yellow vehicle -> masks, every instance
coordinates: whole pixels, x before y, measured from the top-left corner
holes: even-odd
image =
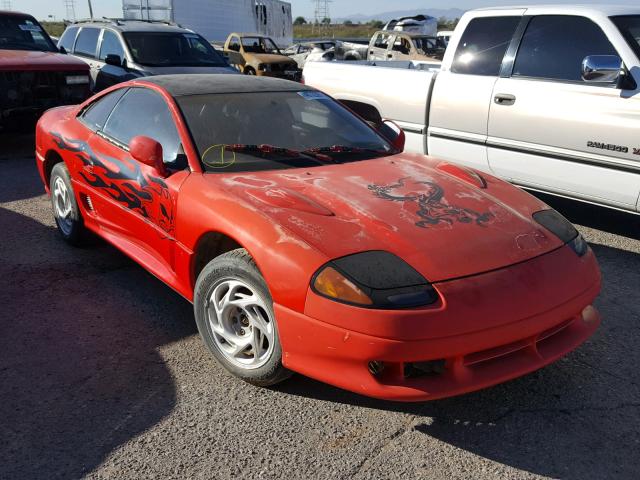
[[[296,61],[284,55],[270,37],[257,34],[249,34],[231,33],[224,44],[224,53],[230,64],[245,74],[283,78],[293,80],[299,80],[301,73]]]

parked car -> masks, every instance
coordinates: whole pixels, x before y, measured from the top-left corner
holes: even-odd
[[[408,61],[406,60],[427,61],[438,61],[443,58],[446,47],[444,43],[436,37],[421,34],[405,32],[383,31],[378,31],[373,35],[369,45],[367,60],[374,60],[378,61],[385,60]]]
[[[282,54],[286,55],[295,60],[299,68],[302,69],[307,61],[330,61],[335,59],[335,53],[336,41],[319,41],[315,42],[306,42],[295,44],[284,50]]]
[[[392,62],[374,66],[332,62],[308,63],[304,70],[304,82],[328,93],[373,120],[385,117],[396,121],[407,133],[407,148],[411,151],[433,155],[493,173],[516,184],[532,189],[632,212],[640,212],[640,115],[640,8],[632,6],[581,6],[557,5],[520,8],[474,10],[463,16],[449,44],[441,66],[408,62]]]
[[[76,22],[68,26],[59,40],[58,47],[84,61],[91,67],[92,89],[98,91],[121,82],[137,78],[162,74],[187,73],[212,73],[233,74],[237,73],[215,49],[200,35],[190,30],[171,23],[130,20],[107,19]]]
[[[110,88],[81,105],[48,111],[37,124],[37,166],[51,199],[54,217],[62,238],[75,245],[87,229],[109,241],[193,303],[199,332],[216,359],[233,374],[256,385],[274,385],[296,372],[366,395],[395,400],[427,400],[476,390],[531,372],[575,349],[596,330],[601,318],[591,305],[600,288],[600,274],[593,254],[574,226],[535,197],[492,176],[429,157],[402,153],[404,133],[391,122],[376,130],[332,98],[307,86],[279,79],[203,75],[154,76]]]
[[[60,53],[42,26],[30,15],[14,12],[0,11],[0,127],[33,121],[45,110],[56,106],[79,103],[89,96],[89,69],[85,63],[66,55]]]
[[[231,33],[225,42],[224,50],[230,64],[235,66],[238,70],[247,75],[253,75],[299,80],[301,73],[296,61],[284,55],[272,39],[266,36],[257,34],[249,34]]]

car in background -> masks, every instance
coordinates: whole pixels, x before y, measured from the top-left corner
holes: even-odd
[[[448,46],[450,40],[454,32],[450,31],[446,30],[448,31],[438,31],[436,35],[438,39],[441,39],[444,44],[445,47]]]
[[[283,53],[271,38],[263,35],[253,34],[231,33],[225,42],[223,50],[230,64],[246,75],[254,75],[288,79],[293,80],[300,80],[301,72],[296,61],[283,54]]]
[[[61,54],[42,26],[30,15],[14,12],[0,11],[0,127],[10,125],[14,126],[35,120],[44,110],[57,106],[78,103],[89,97],[89,69],[86,64],[70,56]]]
[[[60,49],[84,61],[90,66],[91,72],[92,90],[98,91],[127,80],[143,77],[164,74],[218,73],[225,74],[237,73],[215,49],[199,34],[174,24],[162,22],[111,19],[75,22],[66,28],[57,45]]]
[[[385,61],[389,60],[400,61],[437,61],[442,60],[446,49],[444,42],[436,37],[417,33],[386,30],[375,32],[371,39],[367,56],[367,60],[372,61]]]
[[[455,395],[483,388],[532,372],[574,350],[597,330],[601,318],[592,304],[600,289],[600,275],[595,256],[581,235],[566,219],[530,194],[490,175],[435,158],[403,153],[404,133],[391,122],[377,130],[331,97],[306,85],[280,79],[214,75],[148,77],[112,87],[80,105],[51,110],[38,122],[36,153],[38,169],[51,201],[60,236],[73,245],[82,241],[85,228],[107,240],[192,302],[200,335],[216,359],[233,374],[253,384],[267,386],[286,380],[294,371],[361,394],[393,400],[420,401]]]
[[[330,61],[335,59],[335,50],[337,42],[335,41],[316,41],[312,42],[306,42],[295,44],[284,50],[283,53],[296,61],[298,67],[302,69],[307,61]]]

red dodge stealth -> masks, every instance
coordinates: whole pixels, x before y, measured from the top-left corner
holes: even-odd
[[[82,241],[87,229],[108,241],[192,302],[201,337],[218,361],[233,374],[253,384],[266,386],[280,382],[296,372],[360,394],[391,400],[422,401],[465,393],[518,377],[557,360],[583,343],[597,328],[601,319],[592,304],[600,289],[600,274],[594,255],[580,234],[565,218],[534,197],[490,175],[425,156],[403,153],[404,135],[391,121],[371,126],[335,100],[312,88],[283,80],[228,76],[159,76],[123,83],[104,91],[80,105],[49,110],[37,124],[37,166],[50,197],[59,232],[71,245]]]

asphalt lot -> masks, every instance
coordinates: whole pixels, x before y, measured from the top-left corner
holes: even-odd
[[[597,304],[605,321],[595,336],[570,356],[534,374],[481,392],[429,403],[406,405],[371,400],[298,376],[276,389],[260,389],[238,381],[217,365],[198,337],[190,304],[114,249],[99,240],[89,247],[74,250],[59,239],[34,163],[30,137],[0,137],[0,411],[0,479],[142,478],[373,479],[559,478],[576,479],[638,478],[640,463],[640,217],[554,199],[553,205],[578,224],[599,258],[605,283]]]

